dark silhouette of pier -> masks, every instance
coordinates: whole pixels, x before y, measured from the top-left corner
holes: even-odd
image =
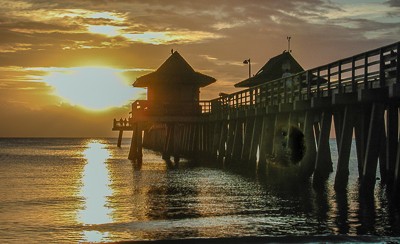
[[[387,189],[398,193],[400,189],[400,153],[399,130],[400,78],[399,42],[362,53],[311,69],[283,76],[231,94],[221,94],[218,98],[207,101],[198,101],[199,88],[215,81],[213,78],[194,71],[178,53],[174,52],[158,70],[137,80],[135,84],[148,87],[149,97],[148,101],[137,101],[132,104],[132,112],[127,124],[114,120],[113,130],[120,131],[118,145],[120,147],[123,130],[132,130],[133,134],[129,158],[137,163],[142,163],[142,146],[162,152],[165,161],[172,157],[176,163],[183,157],[194,159],[206,158],[208,162],[223,166],[235,166],[263,173],[274,167],[293,173],[297,177],[308,178],[312,176],[315,183],[323,182],[333,170],[329,140],[332,126],[334,126],[338,151],[338,160],[335,178],[335,190],[344,190],[347,186],[349,171],[349,160],[352,140],[355,139],[361,190],[368,192],[373,192],[377,176],[377,168],[379,164],[381,182],[387,185]]]

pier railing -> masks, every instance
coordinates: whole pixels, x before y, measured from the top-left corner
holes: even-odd
[[[236,110],[269,106],[292,103],[299,101],[308,101],[314,98],[332,97],[335,94],[357,93],[360,89],[372,89],[388,87],[400,83],[400,56],[399,52],[400,42],[366,52],[321,66],[283,78],[267,82],[257,86],[230,94],[225,94],[215,99],[208,101],[201,101],[202,113],[217,113],[232,110]]]
[[[124,119],[121,118],[120,120],[114,119],[113,122],[113,126],[112,130],[131,130],[132,126],[132,125],[129,120],[129,117],[128,119],[124,118]]]

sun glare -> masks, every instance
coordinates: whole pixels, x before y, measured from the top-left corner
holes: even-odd
[[[107,200],[113,193],[111,187],[111,180],[109,170],[108,170],[106,161],[111,156],[110,152],[106,149],[104,144],[100,141],[90,141],[87,145],[87,149],[82,153],[87,162],[84,168],[84,171],[82,177],[82,182],[81,195],[84,200],[84,205],[78,216],[80,222],[85,225],[102,224],[113,222],[112,213],[113,209],[107,206],[108,201]],[[84,230],[84,241],[97,242],[104,240],[108,236],[108,232],[102,232],[91,230]]]
[[[119,107],[125,105],[131,101],[142,98],[144,94],[144,89],[134,88],[130,85],[132,81],[126,81],[123,76],[123,70],[101,67],[76,67],[74,68],[68,68],[56,69],[49,71],[49,75],[44,77],[44,81],[53,87],[54,87],[56,95],[62,98],[67,102],[73,105],[77,105],[84,108],[92,110],[104,110],[113,107]]]

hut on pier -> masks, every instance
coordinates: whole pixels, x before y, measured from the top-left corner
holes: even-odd
[[[200,93],[200,88],[208,85],[216,81],[214,78],[195,71],[176,50],[157,70],[153,72],[140,77],[133,83],[133,87],[138,87],[147,88],[147,100],[137,100],[132,105],[130,123],[133,133],[130,151],[128,158],[140,165],[142,161],[142,143],[147,148],[161,151],[164,158],[168,163],[172,154],[174,157],[174,161],[178,162],[183,153],[183,146],[187,147],[189,153],[195,150],[188,147],[191,145],[187,140],[185,144],[179,139],[183,137],[183,130],[188,133],[184,134],[196,138],[196,128],[195,124],[201,122],[200,117],[202,112],[199,99]],[[178,144],[182,144],[179,148]]]
[[[133,83],[133,87],[140,87],[147,88],[147,100],[144,106],[138,102],[134,103],[132,113],[136,110],[145,109],[148,116],[182,116],[197,115],[201,114],[201,108],[199,104],[199,100],[200,88],[208,85],[216,81],[215,78],[211,77],[195,71],[177,51],[171,53],[171,55],[157,70],[153,72],[140,77]]]
[[[237,87],[253,87],[269,81],[275,80],[284,77],[304,71],[300,64],[294,59],[290,52],[284,51],[283,53],[272,58],[253,76],[240,82],[234,85]]]

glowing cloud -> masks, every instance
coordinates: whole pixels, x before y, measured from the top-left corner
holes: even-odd
[[[125,20],[126,19],[122,17],[118,14],[109,12],[95,12],[97,13],[93,13],[87,16],[90,18],[99,18],[112,20],[116,21],[121,22]]]
[[[116,36],[120,34],[120,32],[121,28],[115,26],[107,25],[90,25],[89,24],[88,29],[91,33],[102,34],[108,36]]]
[[[178,43],[182,44],[183,43],[188,43],[201,42],[210,39],[218,39],[224,36],[217,34],[208,32],[200,31],[172,31],[170,32],[149,32],[130,34],[122,34],[122,36],[133,42],[138,42],[149,43],[159,45],[159,44]]]

